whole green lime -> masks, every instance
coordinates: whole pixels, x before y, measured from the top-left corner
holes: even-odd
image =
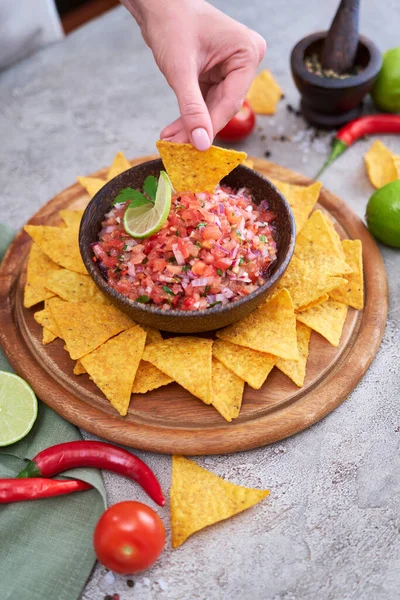
[[[400,112],[400,47],[396,47],[384,53],[383,58],[383,65],[373,86],[371,94],[375,104],[380,109],[393,113]]]
[[[400,248],[400,179],[389,183],[376,191],[371,197],[368,202],[366,212],[366,218],[369,231],[376,238],[383,243],[389,246]]]

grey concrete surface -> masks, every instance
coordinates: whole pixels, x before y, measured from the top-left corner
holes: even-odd
[[[125,577],[116,577],[97,565],[82,595],[82,600],[102,600],[106,594],[120,593],[120,599],[165,600],[392,600],[400,597],[400,465],[399,461],[400,419],[399,408],[400,252],[382,247],[390,285],[390,312],[384,340],[374,363],[353,393],[334,413],[302,434],[263,449],[227,456],[196,458],[197,463],[237,484],[271,488],[271,497],[255,508],[194,536],[175,552],[170,549],[170,530],[165,552],[152,570],[134,578],[135,588],[128,588]],[[52,196],[73,182],[77,174],[87,174],[110,163],[115,152],[121,148],[130,157],[153,152],[160,129],[177,115],[175,100],[154,63],[132,18],[120,7],[8,71],[0,75],[0,157],[2,218],[16,229]],[[292,83],[288,67],[289,52],[294,43],[308,32],[326,28],[336,7],[336,0],[260,1],[219,0],[214,4],[266,36],[269,48],[263,65],[272,69],[287,96],[274,117],[258,118],[259,129],[242,147],[251,154],[261,156],[269,149],[272,160],[312,176],[328,151],[330,135],[313,140],[303,120],[288,113],[286,103],[298,105],[298,95]],[[373,190],[365,174],[362,157],[371,142],[366,139],[347,152],[322,178],[324,185],[343,198],[362,218],[367,199]],[[382,50],[398,45],[399,1],[362,0],[361,32],[374,38]],[[139,489],[119,477],[104,476],[110,503],[130,498],[148,501]],[[167,493],[170,485],[170,457],[139,453],[156,470]],[[400,154],[400,138],[385,135],[384,142]],[[292,142],[273,141],[273,135],[291,135]],[[158,510],[168,527],[168,506]]]

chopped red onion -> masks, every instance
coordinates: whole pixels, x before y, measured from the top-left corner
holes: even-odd
[[[203,278],[199,278],[195,280],[192,281],[192,286],[195,287],[201,287],[205,286],[209,284],[209,278],[207,277]]]
[[[185,259],[182,253],[179,248],[179,245],[177,244],[173,244],[172,246],[172,250],[174,254],[176,260],[179,266],[180,265],[184,265],[185,263]]]

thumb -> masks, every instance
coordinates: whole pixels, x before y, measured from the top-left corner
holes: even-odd
[[[182,123],[189,139],[194,147],[201,151],[205,151],[211,146],[214,135],[211,118],[208,109],[201,92],[199,84],[198,77],[196,72],[178,68],[170,84],[176,95],[180,111]]]

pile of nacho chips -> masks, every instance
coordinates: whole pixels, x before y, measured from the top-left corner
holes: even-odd
[[[175,381],[201,401],[217,410],[224,419],[231,421],[239,416],[246,384],[257,390],[265,385],[272,370],[278,369],[293,381],[296,386],[303,387],[306,378],[308,357],[312,348],[312,330],[323,337],[326,342],[338,347],[349,307],[359,310],[363,308],[363,275],[361,242],[357,240],[341,240],[332,221],[323,211],[314,210],[321,188],[321,183],[303,186],[274,181],[275,185],[284,193],[293,210],[298,231],[294,257],[272,296],[252,314],[238,322],[217,332],[215,338],[184,336],[164,338],[158,330],[139,326],[113,306],[96,286],[86,271],[81,259],[78,246],[78,232],[82,211],[65,210],[60,212],[62,223],[57,227],[27,225],[25,229],[33,239],[28,263],[24,303],[28,308],[43,302],[43,307],[35,312],[34,318],[43,328],[43,345],[61,338],[72,360],[73,374],[90,377],[121,415],[126,415],[133,394],[144,394]],[[158,146],[165,165],[176,186],[189,189],[195,185],[193,174],[203,173],[201,187],[208,189],[246,157],[244,153],[214,149],[198,154],[190,145],[161,142]],[[102,179],[78,178],[91,196],[106,182]],[[129,162],[119,153],[109,172],[109,179],[130,166]]]

